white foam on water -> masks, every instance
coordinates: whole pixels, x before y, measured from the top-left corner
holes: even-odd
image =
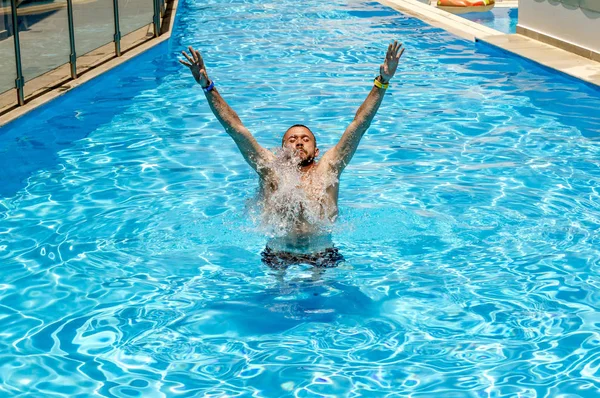
[[[257,228],[270,239],[270,246],[277,244],[285,246],[289,250],[302,248],[307,249],[315,249],[314,245],[323,246],[325,240],[330,247],[330,236],[337,214],[337,205],[329,196],[327,188],[339,182],[334,172],[302,172],[299,167],[300,159],[293,151],[287,148],[277,148],[272,151],[276,157],[268,164],[258,166],[270,169],[269,176],[262,181],[256,195],[248,203],[248,210]]]

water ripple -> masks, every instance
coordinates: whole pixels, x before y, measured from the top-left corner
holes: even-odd
[[[87,91],[66,95],[34,118],[25,118],[0,130],[5,175],[0,193],[0,395],[13,396],[377,396],[511,397],[560,396],[594,397],[600,395],[600,201],[599,92],[528,64],[487,50],[376,3],[359,1],[303,2],[302,7],[290,1],[214,0],[182,3],[171,41],[89,84]],[[322,153],[335,144],[368,91],[388,41],[398,37],[408,47],[396,79],[340,184],[340,216],[333,238],[347,260],[336,269],[319,270],[301,266],[276,273],[260,263],[265,239],[245,211],[258,186],[255,176],[212,115],[192,77],[174,61],[188,44],[200,48],[216,85],[263,146],[278,147],[283,131],[292,124],[305,123],[315,130]]]

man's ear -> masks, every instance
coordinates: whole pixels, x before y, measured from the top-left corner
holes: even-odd
[[[317,147],[315,150],[315,157],[314,155],[315,158],[318,157],[319,153],[319,149]]]

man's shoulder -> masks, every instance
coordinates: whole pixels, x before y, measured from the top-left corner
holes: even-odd
[[[335,171],[339,170],[338,164],[339,160],[336,155],[336,151],[335,147],[330,149],[321,157],[317,163],[317,167],[319,171],[328,172]]]

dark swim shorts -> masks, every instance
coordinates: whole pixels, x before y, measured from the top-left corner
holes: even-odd
[[[261,253],[262,261],[268,266],[275,269],[284,269],[291,265],[306,264],[318,267],[328,268],[335,267],[345,260],[342,254],[335,247],[329,248],[321,252],[308,254],[285,252],[276,252],[267,246],[263,252]]]

